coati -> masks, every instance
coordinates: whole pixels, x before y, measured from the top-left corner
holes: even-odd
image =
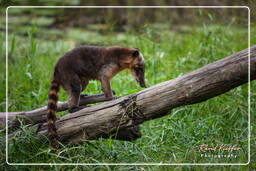
[[[69,112],[75,112],[83,108],[82,106],[79,106],[79,101],[82,96],[81,92],[85,89],[89,82],[89,80],[98,80],[101,82],[101,86],[105,96],[109,100],[114,99],[113,92],[111,88],[110,81],[116,74],[125,69],[129,69],[134,77],[141,87],[146,87],[144,74],[145,72],[145,67],[144,60],[143,56],[137,48],[127,48],[116,46],[107,47],[93,46],[82,46],[74,49],[68,52],[60,58],[55,66],[48,97],[48,107],[47,116],[48,132],[48,136],[53,147],[58,148],[57,135],[55,123],[56,119],[56,113],[59,89],[61,85],[67,93],[68,97]]]

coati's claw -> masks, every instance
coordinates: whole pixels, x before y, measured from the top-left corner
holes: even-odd
[[[81,93],[80,98],[83,98],[89,95],[87,94],[82,94]]]
[[[119,99],[117,98],[119,97],[113,96],[112,100]]]
[[[106,100],[109,101],[114,100],[119,98],[115,96],[111,96],[113,97],[106,97]]]

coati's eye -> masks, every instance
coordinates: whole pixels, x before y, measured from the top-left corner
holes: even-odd
[[[132,54],[132,56],[137,57],[139,56],[140,52],[137,50],[135,50]]]

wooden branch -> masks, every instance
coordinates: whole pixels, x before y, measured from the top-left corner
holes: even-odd
[[[28,124],[33,124],[43,122],[46,120],[47,106],[46,106],[33,110],[29,111],[13,112],[8,112],[8,119],[9,123],[8,125],[9,129],[14,130],[15,130],[20,127],[19,126],[20,123],[18,119],[23,119]],[[85,96],[80,100],[80,105],[90,104],[107,101],[104,95],[105,94],[95,94],[97,95]],[[57,105],[57,110],[58,112],[67,110],[68,108],[68,103],[66,102],[61,102],[59,101]],[[5,127],[6,121],[6,116],[4,112],[0,112],[0,127]]]
[[[199,69],[172,80],[161,83],[134,94],[101,104],[83,109],[75,113],[65,115],[56,122],[57,131],[60,136],[60,140],[64,143],[74,144],[83,141],[81,140],[95,139],[104,135],[115,132],[119,129],[121,129],[139,124],[145,121],[164,116],[170,112],[173,108],[177,107],[201,102],[224,93],[238,86],[248,82],[248,49],[244,50],[205,66]],[[251,47],[250,76],[251,80],[256,79],[256,46]],[[40,137],[47,135],[47,127],[45,122],[40,128],[38,133]]]

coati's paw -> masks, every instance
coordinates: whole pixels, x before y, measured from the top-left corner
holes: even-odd
[[[112,100],[119,99],[117,98],[119,97],[113,96]]]
[[[70,113],[73,113],[78,111],[87,107],[88,106],[81,106],[77,107],[74,107],[68,110]]]
[[[119,97],[111,96],[110,97],[106,97],[106,101],[107,99],[108,101],[117,99]]]
[[[82,94],[81,93],[80,98],[83,98],[89,95],[87,94]]]

